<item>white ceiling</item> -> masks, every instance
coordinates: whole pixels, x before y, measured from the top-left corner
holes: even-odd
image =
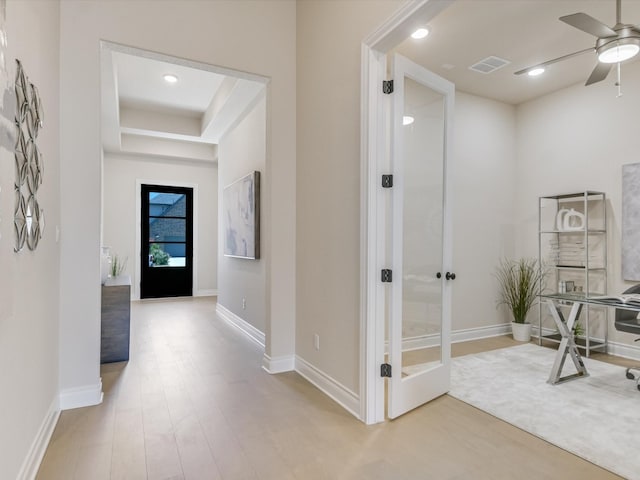
[[[584,83],[596,64],[595,53],[588,53],[550,66],[540,77],[516,76],[514,72],[547,60],[595,46],[595,38],[558,20],[562,16],[582,11],[610,26],[615,23],[615,0],[457,0],[429,23],[431,34],[423,40],[408,39],[397,48],[398,52],[455,83],[458,90],[512,104],[518,104],[577,83]],[[102,50],[102,134],[104,151],[210,161],[217,161],[217,142],[249,112],[264,93],[267,80],[263,78],[104,42]],[[489,56],[495,56],[508,60],[509,64],[490,74],[476,73],[467,67]],[[622,0],[622,23],[640,24],[640,0]],[[161,78],[168,72],[179,76],[178,84],[168,84]],[[615,76],[613,70],[605,81],[613,86]]]
[[[616,0],[457,0],[430,23],[431,34],[422,40],[408,39],[397,48],[398,52],[455,83],[458,90],[513,104],[518,104],[577,83],[584,83],[597,63],[595,53],[589,53],[549,66],[544,74],[538,77],[513,74],[519,70],[567,54],[595,46],[596,38],[558,20],[560,16],[583,12],[610,26],[615,24]],[[490,74],[476,73],[467,67],[489,56],[496,56],[512,62]],[[622,23],[640,25],[640,0],[622,0]],[[605,81],[613,86],[615,78],[613,69]],[[624,79],[624,63],[621,72]]]
[[[200,161],[217,161],[217,145],[222,137],[238,124],[264,94],[266,79],[252,75],[235,72],[149,52],[137,50],[105,42],[102,51],[102,127],[103,148],[106,152],[150,155]],[[167,83],[162,77],[168,73],[176,75],[179,81],[173,84]]]

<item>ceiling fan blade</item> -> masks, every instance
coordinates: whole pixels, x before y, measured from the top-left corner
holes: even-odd
[[[575,52],[559,57],[546,61],[542,63],[527,67],[526,68],[513,73],[516,75],[520,75],[526,73],[531,70],[535,68],[545,67],[554,63],[568,59],[586,53],[595,51],[595,48],[591,47],[589,48]]]
[[[558,18],[562,21],[574,27],[599,38],[608,37],[617,35],[617,33],[612,29],[598,20],[584,13],[576,13]]]
[[[585,86],[591,85],[591,84],[599,82],[605,79],[608,75],[611,69],[614,64],[609,64],[598,62],[598,63],[587,80]]]

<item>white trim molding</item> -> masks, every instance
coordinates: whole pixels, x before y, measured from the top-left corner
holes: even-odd
[[[511,323],[497,324],[453,331],[451,335],[451,343],[458,343],[511,334]],[[440,341],[440,334],[429,334],[419,336],[404,338],[402,344],[403,351],[407,351],[433,347],[439,345]],[[388,348],[388,342],[385,342],[385,352]]]
[[[271,357],[265,353],[263,357],[263,364],[262,366],[264,370],[271,374],[275,374],[293,371],[295,370],[295,355],[290,355],[275,357]]]
[[[265,334],[243,319],[219,303],[216,304],[216,314],[247,337],[264,348],[265,346]]]
[[[451,339],[453,343],[457,343],[499,336],[509,334],[511,333],[511,323],[501,323],[497,324],[453,331]]]
[[[607,346],[607,353],[611,355],[634,360],[640,360],[640,346],[617,342],[608,341]]]
[[[218,295],[218,290],[216,289],[210,289],[202,290],[202,289],[195,292],[193,296],[198,297],[208,296],[212,296],[217,297]]]
[[[339,382],[310,364],[296,354],[295,359],[295,371],[340,405],[357,418],[360,418],[360,398],[358,394],[347,388]]]
[[[56,396],[53,400],[46,414],[19,472],[16,480],[33,480],[35,479],[58,420],[60,413],[58,396]]]
[[[94,385],[88,385],[80,387],[67,389],[60,392],[59,403],[61,410],[65,410],[96,405],[101,404],[103,399],[102,384],[101,378],[98,383]]]

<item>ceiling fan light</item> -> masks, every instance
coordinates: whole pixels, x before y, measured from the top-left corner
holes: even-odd
[[[541,75],[545,70],[545,68],[541,67],[536,67],[538,68],[533,68],[527,72],[528,75],[533,77]]]
[[[618,63],[629,59],[637,55],[640,50],[640,46],[635,43],[628,43],[626,44],[615,44],[599,53],[598,60],[603,63]]]

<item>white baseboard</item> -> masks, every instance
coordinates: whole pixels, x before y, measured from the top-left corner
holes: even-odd
[[[504,335],[511,333],[511,327],[510,323],[471,328],[453,331],[451,335],[451,342],[456,343]],[[407,351],[433,347],[440,343],[440,334],[430,334],[427,335],[405,338],[402,344],[403,351]],[[388,345],[385,345],[385,351],[388,351]]]
[[[34,440],[24,461],[16,480],[34,480],[46,451],[50,440],[58,420],[60,413],[58,398],[55,397],[50,406],[46,414]]]
[[[452,334],[452,343],[457,343],[474,340],[499,336],[511,333],[511,323],[501,323],[492,325],[472,328],[453,331]]]
[[[339,382],[321,371],[298,356],[295,356],[295,371],[339,404],[357,418],[360,419],[360,396],[344,386]]]
[[[295,355],[290,355],[275,357],[271,357],[265,353],[263,357],[263,369],[271,374],[275,374],[293,371],[295,370]]]
[[[65,410],[101,404],[103,399],[102,385],[101,378],[98,384],[62,390],[60,394],[59,406],[61,410]]]
[[[638,360],[640,363],[640,341],[637,345],[617,342],[607,340],[607,354],[633,360]],[[543,335],[548,335],[556,333],[558,332],[552,328],[543,327]],[[532,329],[532,334],[537,335],[538,327],[534,326]],[[594,340],[601,342],[605,342],[603,338],[595,338]]]
[[[221,318],[227,322],[253,341],[257,343],[264,348],[265,346],[265,334],[243,319],[235,314],[219,303],[216,304],[216,314]]]
[[[206,296],[218,296],[218,290],[211,289],[207,289],[205,290],[199,290],[195,292],[193,296],[197,297]]]
[[[630,359],[640,361],[640,344],[639,346],[610,341],[608,342],[607,353],[612,355]]]

